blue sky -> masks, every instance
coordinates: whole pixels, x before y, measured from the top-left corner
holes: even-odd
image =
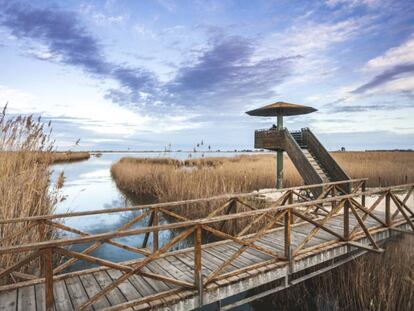
[[[54,136],[60,149],[73,148],[76,140],[81,138],[79,149],[162,149],[170,143],[173,149],[190,149],[202,139],[214,149],[253,148],[253,129],[270,126],[274,119],[248,117],[244,111],[277,101],[284,101],[314,106],[318,112],[304,116],[286,118],[285,124],[290,130],[310,126],[330,149],[377,149],[414,148],[414,2],[379,0],[277,1],[213,1],[209,0],[181,1],[156,0],[150,1],[0,1],[0,105],[8,102],[9,114],[39,114],[54,124]]]

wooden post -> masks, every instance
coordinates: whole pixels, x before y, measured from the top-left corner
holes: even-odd
[[[336,185],[333,185],[332,190],[332,194],[331,192],[332,197],[336,197],[337,193]],[[334,209],[336,206],[336,201],[332,201],[332,207],[330,208]]]
[[[366,197],[364,193],[361,198],[361,204],[364,208],[366,205]],[[365,179],[362,183],[362,192],[365,192],[366,190],[366,181]]]
[[[151,232],[146,232],[144,238],[142,245],[142,248],[146,248],[147,246],[148,241],[150,233]],[[152,211],[151,214],[150,218],[149,219],[147,227],[148,225],[148,227],[153,226],[154,215],[154,211]]]
[[[159,232],[160,231],[157,230],[153,231],[153,250],[154,252],[158,251],[159,247]],[[159,222],[159,213],[158,208],[155,208],[153,212],[154,212],[153,225],[153,226],[157,226]]]
[[[290,250],[291,248],[291,211],[292,210],[288,209],[284,216],[284,242],[285,256],[288,261],[289,259],[291,254]]]
[[[385,222],[387,226],[387,227],[391,227],[392,223],[391,215],[390,202],[391,196],[389,191],[386,195],[385,200]]]
[[[45,241],[46,233],[46,226],[44,221],[39,221],[39,237],[40,241]],[[40,271],[40,275],[45,275],[45,269],[44,265],[45,261],[43,260],[39,260],[40,267],[39,265]]]
[[[203,304],[203,292],[202,269],[201,263],[202,257],[202,251],[201,247],[202,243],[202,230],[201,225],[197,225],[196,229],[194,233],[194,253],[195,251],[194,258],[194,284],[198,291],[199,299],[199,306],[201,307]]]
[[[281,189],[283,186],[283,150],[281,149],[277,149],[277,159],[276,176],[277,174],[276,181],[276,188]],[[283,115],[279,114],[277,116],[277,130],[282,132],[283,128]]]
[[[344,205],[344,211],[343,218],[344,230],[343,235],[344,233],[344,238],[347,242],[348,241],[350,237],[348,236],[350,235],[349,228],[349,212],[350,204],[351,204],[349,200],[346,200],[345,204]]]
[[[53,280],[53,262],[52,264],[53,256],[53,250],[52,248],[48,248],[43,251],[43,255],[45,284],[45,297],[46,311],[52,311],[54,306]]]

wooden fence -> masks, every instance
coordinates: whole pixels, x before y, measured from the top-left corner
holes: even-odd
[[[277,192],[273,190],[244,194],[223,195],[210,198],[119,208],[0,220],[0,226],[16,223],[25,223],[25,233],[38,227],[44,230],[57,230],[78,235],[64,238],[59,238],[22,245],[18,243],[5,246],[7,241],[15,240],[24,232],[17,232],[0,240],[0,256],[24,253],[24,257],[17,262],[0,270],[0,279],[8,282],[0,287],[0,291],[45,282],[45,298],[47,310],[52,310],[54,300],[53,283],[80,272],[66,272],[74,263],[81,260],[102,266],[96,269],[109,268],[121,271],[121,276],[82,305],[78,310],[86,310],[103,296],[133,275],[139,274],[148,278],[170,283],[185,289],[197,290],[201,300],[204,292],[212,282],[243,273],[251,269],[257,269],[272,262],[278,261],[291,264],[296,259],[313,250],[307,244],[321,231],[329,233],[336,238],[326,244],[344,243],[377,252],[382,251],[371,235],[372,230],[384,228],[399,231],[395,226],[403,222],[408,224],[414,232],[413,220],[414,212],[407,202],[413,193],[414,184],[366,190],[366,178],[284,189]],[[193,235],[193,247],[194,261],[193,265],[194,277],[192,282],[142,270],[149,263],[159,258],[182,252],[183,250],[171,251],[171,247]],[[138,215],[112,232],[93,234],[65,225],[64,220],[69,218],[122,212],[138,212]],[[207,234],[219,239],[230,240],[239,244],[240,248],[207,276],[202,277],[202,250],[209,245],[201,239]],[[119,263],[89,255],[105,243],[137,254],[138,259],[127,263]],[[223,271],[247,249],[252,249],[271,256],[273,259],[230,272]],[[278,252],[255,243],[262,237],[276,228],[284,230],[284,252]],[[294,248],[291,242],[291,227],[302,222],[313,224],[313,229]],[[190,209],[201,203],[206,203],[211,207],[207,216],[199,219],[189,219],[182,211],[183,206]],[[230,233],[223,230],[226,223],[248,219],[248,224],[239,231]],[[143,235],[143,243],[139,246],[127,245],[114,240],[123,237],[138,236]],[[344,229],[342,233],[333,230],[326,225],[329,220],[339,215]],[[24,272],[23,268],[38,259],[41,267],[39,275]],[[173,230],[178,232],[162,245],[159,239],[159,232]],[[91,243],[83,252],[71,251],[70,246]],[[278,193],[277,198],[263,205],[263,195],[268,195]],[[364,222],[369,217],[378,223],[377,227],[368,229]],[[355,241],[365,236],[370,242],[370,246],[360,244]],[[321,194],[317,197],[312,196],[311,188],[322,188]],[[148,220],[148,225],[136,228],[130,228],[138,223]],[[350,225],[350,215],[356,218],[358,224],[354,227]],[[367,196],[377,198],[368,207],[366,201]],[[385,209],[384,217],[380,217],[376,212],[380,207]],[[170,223],[160,224],[160,217],[168,217]],[[131,301],[121,307],[133,306],[135,302]],[[345,186],[352,190],[349,194],[344,191]],[[64,263],[58,258],[68,258]],[[391,207],[392,202],[394,206],[394,212]],[[148,243],[151,237],[153,243]]]

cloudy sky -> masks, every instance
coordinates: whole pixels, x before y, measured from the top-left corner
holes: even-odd
[[[414,148],[414,2],[393,0],[247,1],[204,0],[92,1],[0,1],[0,106],[8,102],[9,114],[39,114],[54,124],[54,134],[60,148],[72,148],[77,138],[81,139],[79,149],[162,149],[170,143],[173,149],[189,149],[202,140],[216,149],[253,148],[253,129],[271,126],[273,119],[248,117],[243,112],[278,100],[313,106],[320,111],[309,115],[286,118],[285,125],[291,129],[311,127],[329,148],[366,149]]]

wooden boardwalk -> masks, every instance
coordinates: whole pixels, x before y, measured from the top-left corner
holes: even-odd
[[[296,278],[294,273],[308,271],[310,276],[339,262],[351,254],[360,254],[367,251],[382,252],[377,242],[387,240],[392,233],[412,232],[414,216],[412,202],[413,185],[379,189],[365,193],[376,198],[371,204],[365,204],[366,196],[359,193],[363,180],[354,189],[354,194],[336,194],[340,190],[339,183],[327,183],[322,198],[301,199],[300,188],[287,190],[269,207],[260,210],[237,198],[238,202],[250,207],[246,212],[224,213],[235,199],[227,200],[202,220],[189,220],[173,211],[155,204],[157,211],[166,213],[180,221],[166,225],[158,225],[158,216],[152,216],[148,227],[129,231],[124,228],[116,234],[91,236],[84,233],[78,238],[59,240],[28,246],[15,245],[1,248],[0,254],[21,251],[53,249],[55,253],[96,263],[102,267],[69,273],[53,273],[48,276],[46,266],[45,279],[33,278],[0,287],[0,310],[46,310],[48,294],[53,293],[53,299],[48,309],[59,310],[133,310],[156,309],[191,310],[203,304],[212,303],[273,281],[282,280],[283,287],[300,282],[304,276]],[[151,231],[154,249],[143,258],[123,263],[113,263],[90,256],[86,250],[82,253],[60,251],[63,247],[85,241],[109,242],[112,237],[145,234],[148,238]],[[270,219],[253,231],[244,230],[243,234],[228,234],[211,225],[225,221],[238,220],[242,217],[252,217],[256,223],[266,218]],[[158,233],[165,228],[169,229],[178,228],[180,233],[169,242],[158,247]],[[164,250],[171,244],[185,238],[194,235],[194,247],[172,251]],[[201,230],[225,239],[220,241],[206,244],[201,242]],[[0,272],[0,276],[10,275],[14,269],[9,270]],[[358,195],[362,201],[353,201]],[[144,244],[141,253],[148,248]],[[48,286],[54,287],[45,291]]]

